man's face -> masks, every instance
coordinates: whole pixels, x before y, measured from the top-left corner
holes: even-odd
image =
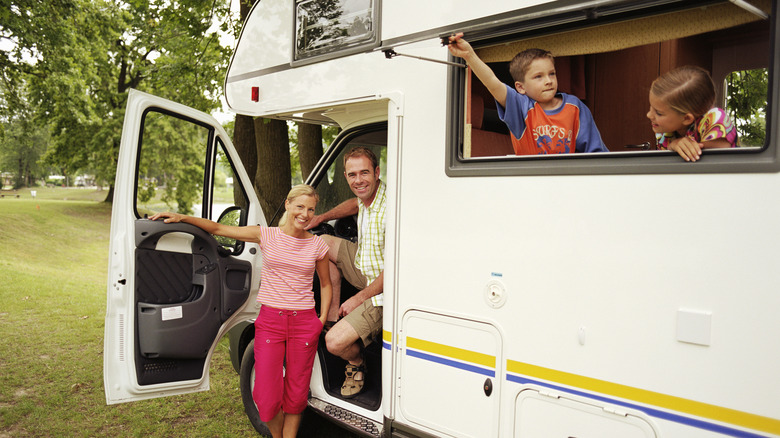
[[[366,206],[370,205],[374,198],[378,187],[379,173],[379,167],[373,168],[370,160],[364,156],[350,157],[345,164],[345,176],[350,187],[353,192]]]

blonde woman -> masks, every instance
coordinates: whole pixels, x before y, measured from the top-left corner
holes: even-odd
[[[163,218],[165,223],[182,222],[192,224],[212,234],[259,244],[263,255],[261,281],[257,299],[263,305],[255,322],[255,383],[253,395],[261,420],[266,423],[274,438],[295,437],[299,427],[302,413],[306,407],[312,368],[320,334],[329,310],[332,292],[329,272],[328,247],[323,239],[310,233],[305,229],[313,218],[318,197],[312,186],[302,184],[292,188],[285,202],[285,212],[278,227],[244,226],[227,226],[205,219],[173,213],[159,213],[151,217],[152,221]],[[313,275],[315,269],[319,277],[321,305],[319,318],[314,308]]]

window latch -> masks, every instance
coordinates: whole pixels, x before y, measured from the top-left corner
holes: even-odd
[[[427,61],[449,65],[462,68],[467,66],[464,64],[452,62],[417,56],[399,53],[396,52],[392,49],[385,49],[381,51],[385,54],[386,59],[391,59],[397,56],[403,56],[417,59]]]

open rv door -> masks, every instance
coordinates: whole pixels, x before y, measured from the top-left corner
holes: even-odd
[[[259,276],[260,254],[256,245],[213,236],[189,224],[167,224],[145,218],[159,211],[175,211],[234,225],[266,224],[250,182],[226,133],[217,121],[205,113],[131,89],[128,99],[118,159],[111,227],[104,348],[104,386],[108,404],[207,390],[209,386],[208,365],[216,343],[235,321],[254,317],[257,311],[254,306]]]

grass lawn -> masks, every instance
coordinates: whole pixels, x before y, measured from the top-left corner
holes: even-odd
[[[107,192],[90,189],[38,188],[34,199],[27,188],[17,192],[3,191],[0,200],[0,438],[34,436],[258,436],[245,416],[241,401],[238,377],[230,366],[226,338],[220,342],[211,365],[211,391],[111,406],[105,404],[102,369],[110,206],[102,202]]]

